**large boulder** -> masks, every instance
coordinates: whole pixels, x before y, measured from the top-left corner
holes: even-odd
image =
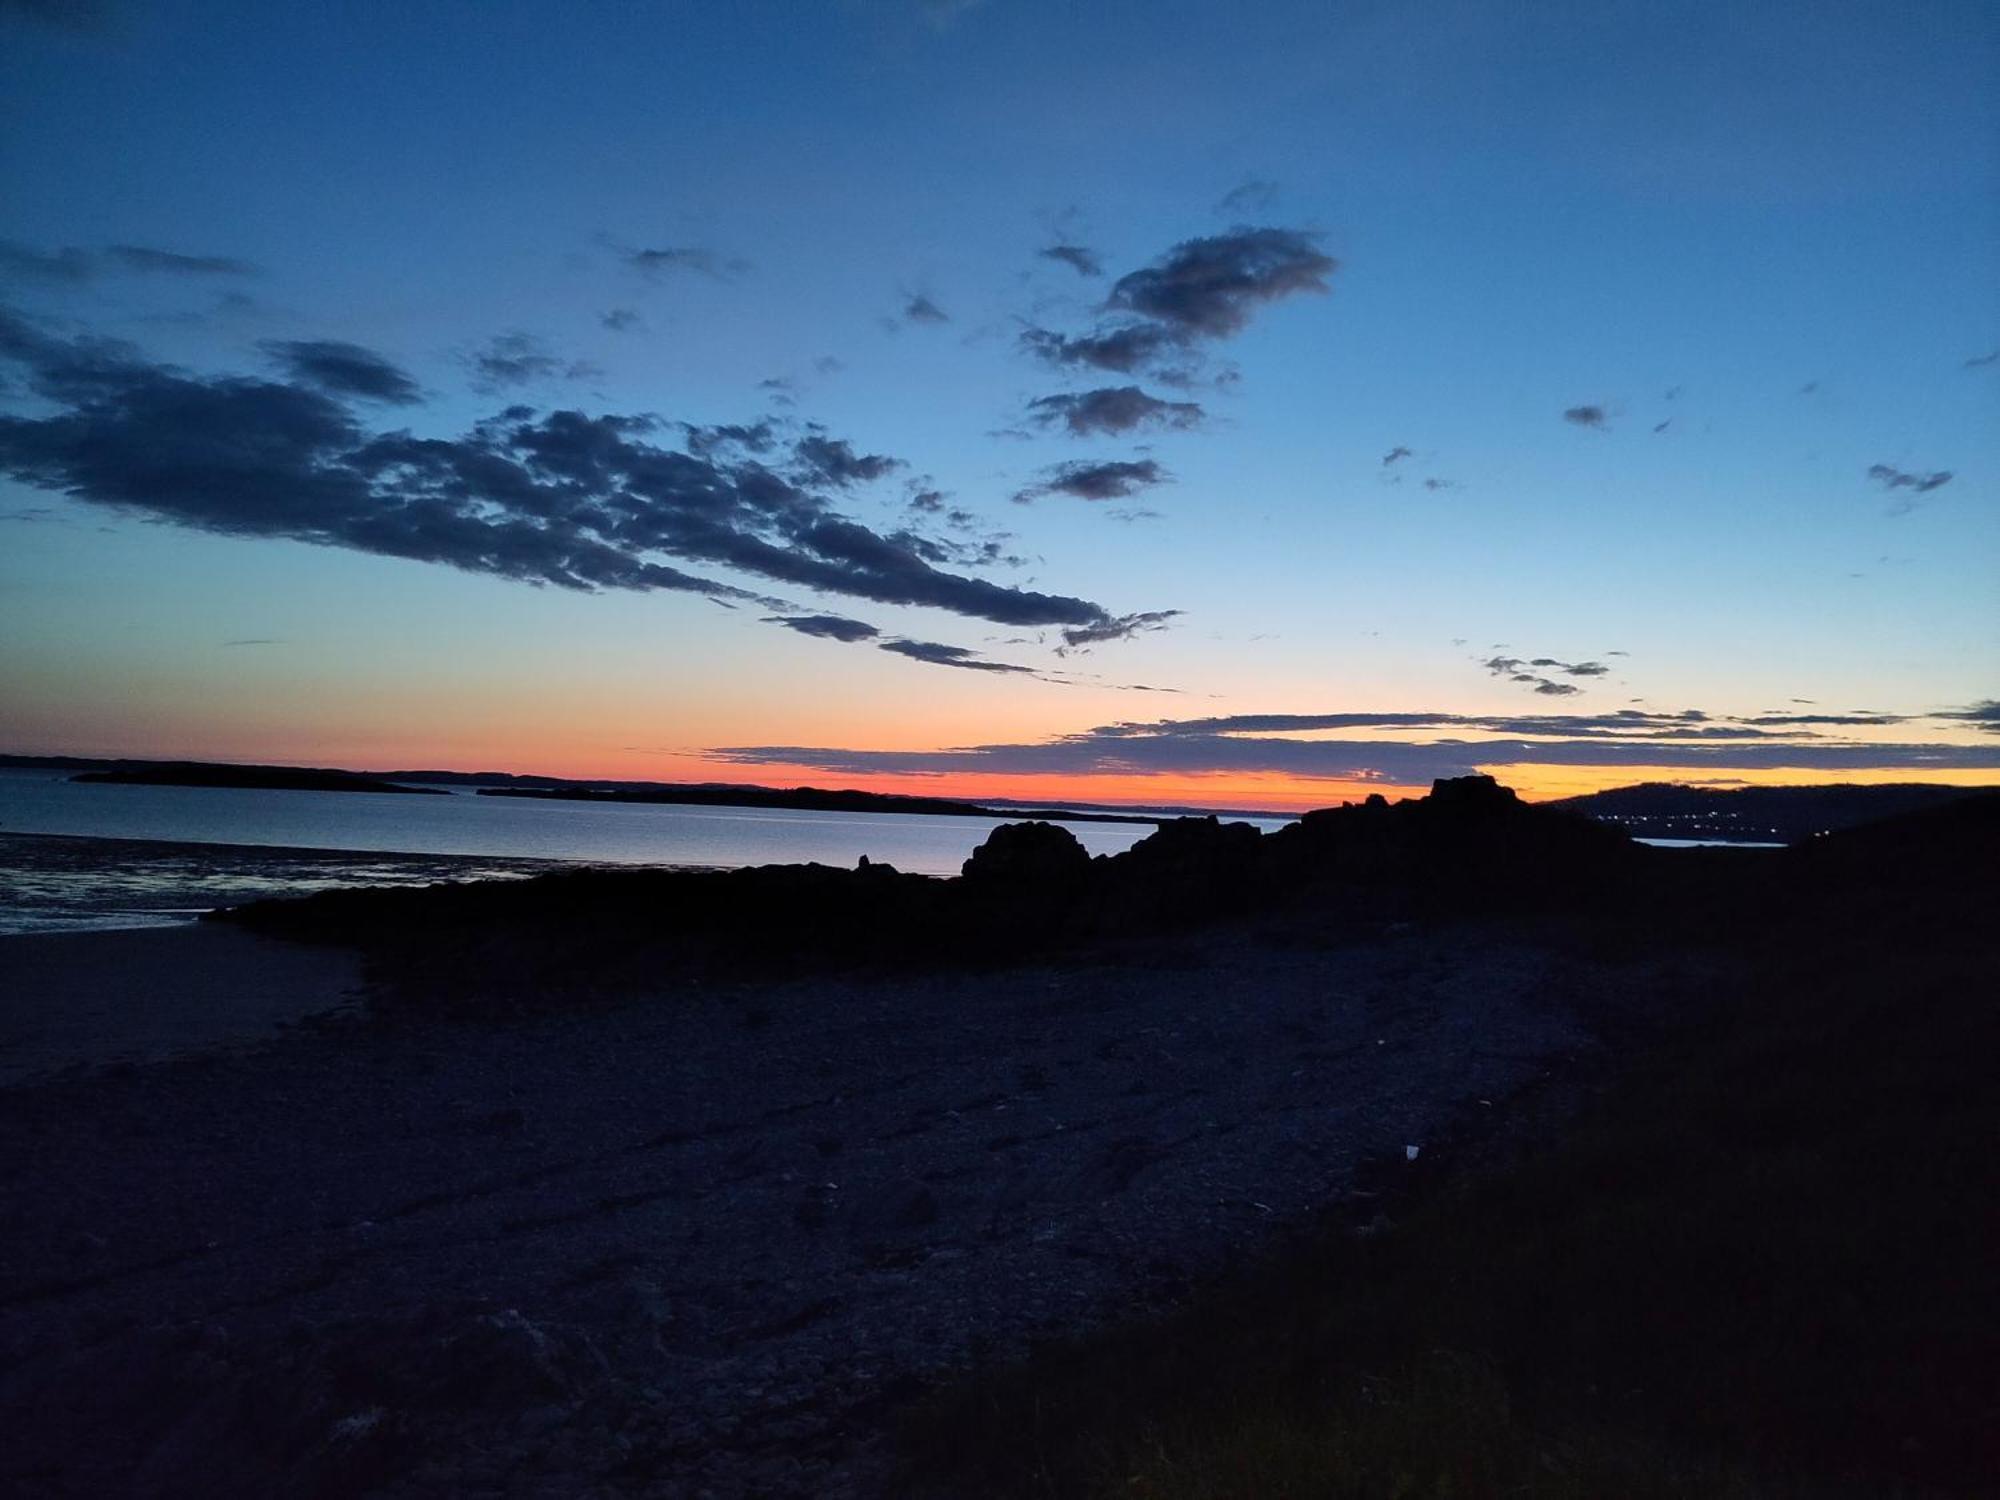
[[[1071,886],[1089,873],[1090,857],[1069,829],[1047,822],[1035,821],[998,826],[962,865],[962,876],[974,886],[1031,889],[1051,884]]]

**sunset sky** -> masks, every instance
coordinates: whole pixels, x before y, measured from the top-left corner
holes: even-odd
[[[1536,797],[1652,779],[2000,781],[2000,12],[1989,4],[1066,4],[1003,0],[331,5],[0,0],[0,751],[841,785],[971,795],[1296,808],[1482,768]]]

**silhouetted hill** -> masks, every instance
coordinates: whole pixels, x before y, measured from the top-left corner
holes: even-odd
[[[1711,839],[1790,843],[1887,817],[1943,805],[1978,793],[1974,789],[1930,784],[1781,786],[1710,789],[1671,783],[1647,783],[1562,800],[1547,805],[1569,809],[1643,837]]]
[[[720,806],[963,817],[1043,818],[1086,822],[1157,823],[1157,816],[1049,810],[1024,811],[1002,810],[967,802],[853,790],[805,787],[780,789],[749,785],[645,784],[634,786],[569,785],[553,787],[486,787],[477,792],[480,796],[586,802]]]
[[[132,785],[151,785],[428,795],[450,795],[440,789],[399,785],[383,779],[340,770],[208,763],[161,762],[136,764],[120,769],[86,772],[69,778],[75,782]]]

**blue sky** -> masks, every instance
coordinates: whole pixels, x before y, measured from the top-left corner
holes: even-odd
[[[118,339],[126,393],[170,365],[192,381],[298,382],[283,348],[339,341],[406,375],[419,400],[339,399],[362,431],[458,441],[509,405],[699,425],[774,423],[753,463],[877,538],[927,537],[934,571],[1088,605],[1126,637],[1064,647],[1063,626],[804,586],[671,549],[628,554],[738,591],[538,587],[484,564],[302,533],[297,489],[272,481],[227,510],[88,480],[49,457],[54,426],[20,427],[0,491],[0,671],[15,748],[732,777],[750,750],[770,780],[866,765],[845,752],[1021,746],[981,771],[1143,796],[1089,732],[1122,721],[1370,711],[1467,715],[1685,713],[1740,720],[1792,705],[1883,714],[1882,724],[1796,726],[1797,764],[1755,774],[1810,780],[1827,741],[1880,744],[1879,770],[2000,779],[1993,735],[1959,713],[1996,697],[2000,360],[1999,200],[2000,24],[1988,6],[1101,5],[846,3],[767,5],[20,5],[0,5],[0,303],[20,327],[0,415],[48,425],[86,398],[52,393],[51,361]],[[1228,260],[1278,245],[1281,262],[1217,331],[1187,302],[1139,307],[1132,273],[1171,275],[1190,244]],[[1455,763],[1337,750],[1230,771],[1195,746],[1170,771],[1291,795]],[[1200,419],[1084,436],[1030,419],[1037,399],[1134,385]],[[1022,343],[1030,329],[1074,337],[1138,322],[1170,334],[1175,357],[1129,373],[1056,365]],[[1155,465],[1129,497],[1013,499],[1063,465]],[[898,464],[863,482],[799,478],[796,442],[817,432]],[[873,627],[848,642],[771,622],[825,615]],[[1067,738],[1084,747],[1057,773],[1030,749]],[[1395,743],[1442,743],[1435,723],[1381,729]],[[1660,766],[1726,779],[1661,742]],[[1579,785],[1576,772],[1513,771],[1524,785]]]

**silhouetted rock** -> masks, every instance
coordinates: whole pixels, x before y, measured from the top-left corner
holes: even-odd
[[[1106,863],[1105,920],[1114,931],[1188,920],[1202,921],[1251,909],[1263,900],[1268,888],[1263,859],[1264,835],[1254,826],[1243,822],[1223,823],[1213,816],[1181,818],[1162,823],[1157,831]]]
[[[977,886],[1040,887],[1048,884],[1071,885],[1089,874],[1090,857],[1071,831],[1047,822],[1026,822],[998,826],[961,866],[964,879]]]

